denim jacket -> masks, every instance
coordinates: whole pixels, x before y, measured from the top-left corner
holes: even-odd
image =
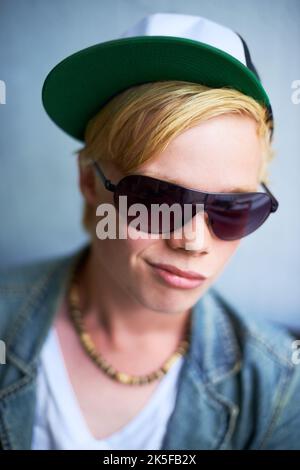
[[[218,449],[300,449],[300,365],[295,365],[292,359],[292,344],[294,338],[278,326],[262,321],[253,321],[235,310],[216,289],[211,286],[192,308],[192,330],[190,347],[180,372],[175,407],[168,422],[161,449],[179,450]],[[6,363],[0,365],[0,449],[30,449],[36,402],[37,370],[40,352],[58,307],[63,297],[73,264],[88,244],[69,254],[41,260],[0,272],[0,339],[6,344]]]

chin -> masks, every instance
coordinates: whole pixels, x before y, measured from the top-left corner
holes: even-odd
[[[191,308],[195,304],[197,300],[194,299],[195,295],[188,294],[183,292],[168,292],[165,288],[163,293],[161,289],[159,291],[154,289],[150,292],[148,288],[147,292],[142,291],[138,296],[139,301],[143,306],[143,307],[148,309],[154,311],[167,314],[174,314],[181,313]]]

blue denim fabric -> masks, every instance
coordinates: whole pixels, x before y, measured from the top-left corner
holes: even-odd
[[[232,308],[216,289],[210,288],[193,307],[191,344],[180,373],[178,391],[174,410],[169,420],[161,449],[181,449],[185,450],[208,449],[300,449],[300,365],[294,365],[292,359],[292,342],[295,338],[277,326],[247,318]],[[36,379],[39,354],[56,311],[63,298],[73,264],[88,244],[70,254],[13,268],[0,272],[0,339],[6,341],[6,364],[0,365],[0,449],[30,449],[36,398]]]

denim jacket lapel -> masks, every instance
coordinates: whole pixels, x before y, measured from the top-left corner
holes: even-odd
[[[63,297],[72,268],[73,264],[81,254],[82,250],[68,255],[58,260],[49,261],[46,268],[41,269],[39,280],[31,289],[17,312],[13,326],[6,339],[6,353],[7,363],[3,371],[0,395],[0,440],[4,449],[30,449],[34,417],[36,394],[36,381],[39,353],[49,330],[55,313]]]
[[[196,304],[193,309],[191,346],[182,368],[178,384],[179,386],[174,410],[170,418],[161,449],[221,449],[230,448],[230,439],[233,432],[238,411],[238,407],[219,392],[220,384],[229,379],[241,369],[241,354],[228,317],[224,314],[225,304],[218,300],[218,293],[211,287]]]

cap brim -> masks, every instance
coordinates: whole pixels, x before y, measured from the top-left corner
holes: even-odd
[[[215,88],[226,87],[236,89],[247,95],[252,97],[266,107],[270,106],[269,98],[261,83],[252,71],[232,56],[214,47],[193,40],[170,36],[140,36],[109,41],[92,46],[73,54],[62,61],[51,70],[44,83],[42,93],[43,104],[50,118],[64,131],[78,140],[83,141],[86,126],[88,122],[112,97],[131,86],[148,82],[167,80],[176,80],[200,83]]]

